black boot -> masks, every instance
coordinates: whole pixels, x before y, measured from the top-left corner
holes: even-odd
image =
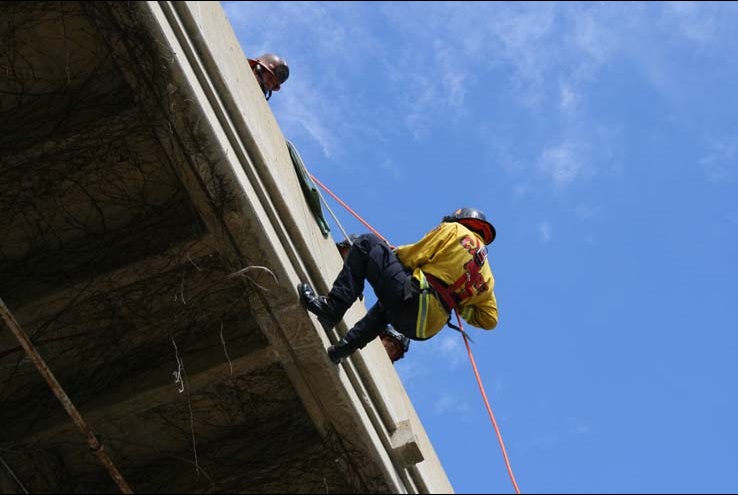
[[[320,323],[326,331],[330,331],[342,318],[348,308],[347,304],[335,298],[316,295],[309,283],[302,283],[298,285],[298,291],[300,298],[307,310],[316,315]]]
[[[378,302],[370,308],[366,315],[356,323],[354,327],[334,345],[328,347],[328,355],[334,364],[339,364],[343,358],[347,357],[359,349],[363,349],[367,344],[376,338],[387,324],[386,313],[382,305]]]
[[[327,351],[329,357],[333,363],[337,365],[341,363],[342,359],[349,356],[355,352],[359,347],[354,343],[348,342],[345,337],[338,342],[334,345],[330,346]]]

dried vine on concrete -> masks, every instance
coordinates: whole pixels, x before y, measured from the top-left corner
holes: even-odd
[[[216,248],[228,233],[224,221],[235,209],[234,190],[218,170],[219,156],[168,67],[171,56],[152,35],[139,2],[5,2],[0,5],[0,213],[0,293],[73,400],[86,413],[129,483],[140,491],[260,492],[309,492],[382,491],[382,483],[370,487],[356,474],[367,460],[337,435],[319,438],[279,365],[243,372],[234,369],[239,358],[268,344],[253,322],[247,296],[277,287],[275,273],[241,253],[237,258]],[[36,374],[18,344],[0,334],[0,454],[14,474],[32,492],[84,492],[115,489],[92,462],[81,441],[70,435],[60,407]],[[172,341],[177,343],[177,361],[187,366],[181,395],[172,379]],[[215,365],[225,377],[190,390],[188,385]],[[205,222],[192,202],[197,185],[215,221]],[[139,403],[138,395],[152,389],[167,400]],[[220,222],[223,228],[207,229]]]

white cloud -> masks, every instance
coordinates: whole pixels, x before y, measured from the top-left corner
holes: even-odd
[[[552,225],[548,222],[543,222],[538,225],[538,230],[539,238],[540,242],[545,244],[550,242],[552,238]]]
[[[440,370],[447,372],[455,370],[466,361],[467,355],[460,335],[453,330],[445,329],[441,333],[424,342],[412,342],[406,358],[397,362],[396,366],[409,389],[416,385],[421,386],[425,384],[424,379],[434,370]]]
[[[490,86],[484,80],[491,69],[503,68],[504,79],[493,81],[495,87],[511,82],[524,91],[519,99],[529,104],[540,99],[544,73],[551,63],[548,59],[549,51],[542,51],[553,24],[556,8],[552,3],[535,5],[441,2],[384,5],[383,9],[392,28],[401,33],[405,42],[388,50],[395,62],[390,73],[394,85],[407,90],[399,102],[405,116],[404,121],[417,137],[423,138],[430,127],[446,120],[458,118],[458,114],[466,111],[465,104],[471,87],[483,91]],[[470,19],[477,21],[470,27]]]
[[[424,389],[427,384],[427,377],[431,369],[425,359],[419,354],[423,349],[416,349],[414,343],[411,343],[410,349],[403,359],[395,363],[395,367],[399,375],[402,376],[404,385],[410,390],[417,388]]]
[[[560,443],[560,438],[558,434],[548,432],[544,432],[533,437],[530,441],[531,446],[535,449],[540,450],[547,450],[555,447]]]
[[[444,332],[433,338],[431,350],[435,354],[434,361],[445,363],[449,369],[454,369],[464,362],[466,358],[465,348],[462,344],[462,336],[457,332],[446,329]]]
[[[447,335],[443,335],[439,337],[439,344],[438,348],[443,354],[447,354],[451,352],[455,352],[456,350],[460,349],[459,339],[454,339]]]
[[[735,171],[738,164],[738,141],[733,139],[718,139],[712,138],[707,147],[707,153],[698,162],[699,166],[703,169],[710,180],[716,182],[724,180],[730,177]]]
[[[675,32],[694,42],[701,44],[706,44],[711,42],[715,39],[716,29],[716,20],[711,9],[706,9],[702,2],[690,2],[681,1],[677,2],[666,2],[664,5],[664,16],[667,23],[676,26]]]
[[[581,436],[587,434],[591,431],[591,427],[590,425],[586,423],[581,422],[576,424],[573,428],[572,433],[577,436]]]
[[[548,176],[552,179],[555,186],[560,187],[566,186],[578,179],[586,172],[584,150],[584,146],[576,144],[571,141],[566,141],[556,146],[550,147],[546,147],[543,151],[538,161],[538,168],[544,175]]]
[[[501,379],[495,379],[493,383],[493,388],[495,397],[496,396],[500,396],[506,389]]]
[[[442,394],[436,401],[434,405],[434,411],[438,414],[445,414],[450,413],[455,416],[460,415],[463,417],[470,415],[472,409],[468,402],[455,395],[449,394]]]
[[[273,102],[274,107],[281,110],[279,113],[280,119],[279,123],[285,135],[293,137],[303,135],[308,137],[318,144],[325,157],[332,158],[338,145],[336,134],[332,131],[331,113],[323,114],[316,109],[322,108],[322,97],[313,90],[300,81],[295,81],[290,90],[272,97],[280,100]]]
[[[553,26],[557,8],[551,4],[539,4],[524,7],[513,5],[499,16],[493,18],[487,26],[487,34],[501,41],[508,60],[514,65],[519,76],[525,80],[536,83],[542,81],[543,75],[552,61],[546,59],[549,50],[545,50],[545,41]]]
[[[610,57],[617,48],[618,42],[618,36],[613,32],[609,18],[608,11],[589,10],[588,12],[583,12],[577,15],[573,13],[575,25],[573,39],[574,45],[590,63],[602,64]]]
[[[579,98],[572,88],[569,84],[563,84],[560,89],[560,102],[559,107],[564,111],[571,110],[575,108]]]
[[[530,191],[530,186],[522,184],[518,184],[513,187],[512,192],[514,200],[519,200],[528,195]]]
[[[600,212],[600,208],[596,206],[593,206],[585,204],[579,204],[575,209],[575,213],[578,218],[585,220],[590,220],[598,216]]]
[[[390,174],[390,175],[394,180],[399,181],[403,179],[403,174],[401,168],[395,164],[393,160],[388,158],[383,161],[379,163],[380,169],[381,168]]]

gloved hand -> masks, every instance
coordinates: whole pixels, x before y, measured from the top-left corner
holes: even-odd
[[[351,234],[346,238],[341,241],[336,243],[336,246],[344,260],[348,254],[351,247],[358,237],[359,236],[355,234]]]

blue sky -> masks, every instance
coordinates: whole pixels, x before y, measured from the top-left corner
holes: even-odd
[[[441,3],[317,3],[223,2],[246,55],[276,52],[288,61],[292,75],[269,102],[284,135],[297,146],[309,170],[394,244],[413,243],[459,205],[482,208],[497,227],[498,239],[489,249],[501,319],[493,333],[467,327],[475,342],[472,347],[522,493],[737,493],[738,489],[738,73],[738,3]],[[431,340],[415,343],[397,369],[457,493],[510,493],[514,492],[459,335],[448,328]],[[336,203],[330,205],[350,232],[367,231]]]

